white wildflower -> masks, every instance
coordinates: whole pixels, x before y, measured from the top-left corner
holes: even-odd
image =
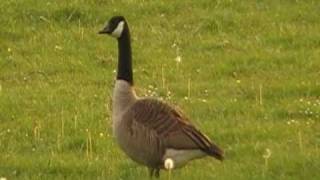
[[[181,62],[181,56],[177,56],[175,59],[176,62],[179,63]]]
[[[55,45],[55,49],[58,50],[62,50],[62,47],[58,45]]]
[[[99,134],[100,137],[103,137],[104,135],[101,131]]]
[[[205,99],[200,100],[205,103],[208,101]]]
[[[266,159],[270,158],[272,153],[270,149],[268,148],[266,148],[264,155],[263,153],[263,158]]]

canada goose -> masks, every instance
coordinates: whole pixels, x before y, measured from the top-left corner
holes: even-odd
[[[102,31],[98,34],[108,34],[114,37],[118,40],[118,64],[117,75],[112,100],[113,101],[112,108],[113,133],[121,149],[133,160],[148,167],[149,168],[151,177],[154,175],[158,178],[160,169],[177,168],[181,167],[186,164],[190,160],[203,157],[207,155],[214,157],[219,160],[223,160],[223,151],[216,145],[210,141],[208,137],[195,128],[185,115],[169,105],[161,101],[150,98],[138,98],[133,88],[132,60],[131,53],[130,34],[128,24],[123,16],[113,16]],[[165,161],[169,163],[169,165],[164,165]]]

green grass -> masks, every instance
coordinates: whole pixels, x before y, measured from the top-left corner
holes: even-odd
[[[119,148],[112,137],[110,104],[117,58],[116,40],[96,34],[111,16],[120,14],[126,16],[131,27],[134,64],[134,73],[138,94],[162,97],[171,103],[179,105],[199,128],[225,149],[226,159],[223,163],[207,158],[191,162],[186,167],[172,172],[173,179],[319,179],[320,155],[320,12],[320,5],[319,1],[263,0],[233,1],[229,0],[150,1],[135,0],[125,1],[97,0],[48,1],[26,0],[17,1],[9,0],[0,3],[1,10],[0,27],[0,176],[9,179],[148,179],[147,169],[129,160]],[[167,173],[163,171],[161,179],[167,179]],[[177,56],[181,57],[180,64],[175,61]],[[267,158],[267,151],[271,152]]]

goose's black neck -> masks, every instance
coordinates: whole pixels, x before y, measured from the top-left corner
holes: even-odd
[[[132,65],[131,46],[130,33],[127,24],[125,24],[125,27],[122,33],[121,37],[118,38],[118,63],[117,80],[124,80],[128,82],[129,84],[133,85],[133,80]]]

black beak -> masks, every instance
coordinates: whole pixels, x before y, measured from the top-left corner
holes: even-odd
[[[109,25],[107,25],[104,29],[98,32],[98,34],[111,34],[112,31],[111,30],[109,27]]]

